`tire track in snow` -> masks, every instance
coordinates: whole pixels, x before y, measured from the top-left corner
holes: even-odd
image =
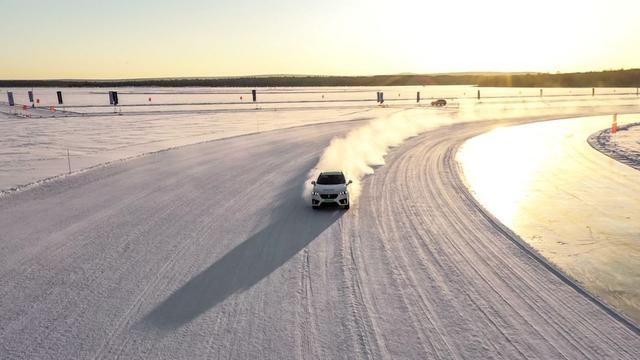
[[[112,316],[104,318],[82,310],[56,306],[59,299],[27,299],[24,313],[14,303],[19,294],[3,293],[1,319],[14,316],[26,323],[11,338],[0,337],[0,356],[75,358],[94,355],[100,346],[121,358],[264,358],[324,357],[329,358],[453,358],[640,358],[640,337],[557,277],[532,256],[474,202],[459,177],[453,155],[464,139],[506,122],[457,124],[427,132],[390,151],[385,165],[363,181],[364,191],[358,205],[343,214],[306,212],[299,202],[299,184],[331,138],[351,128],[341,125],[296,129],[199,145],[121,164],[127,171],[117,173],[109,168],[83,174],[6,197],[0,203],[0,225],[12,234],[6,246],[46,245],[47,234],[60,229],[59,222],[45,219],[35,230],[10,219],[41,215],[46,209],[69,210],[73,204],[60,207],[58,198],[83,200],[89,213],[121,202],[101,196],[116,191],[122,198],[134,199],[140,208],[112,208],[115,219],[88,216],[84,231],[100,230],[88,244],[69,238],[71,261],[89,269],[78,273],[78,284],[63,281],[68,269],[55,266],[43,277],[69,293],[90,285],[89,293],[76,293],[78,306]],[[129,325],[173,297],[156,315],[175,320],[165,331]],[[167,220],[149,234],[127,219],[138,211],[153,213]],[[137,240],[101,247],[123,233],[134,232]],[[2,285],[17,286],[7,274],[20,268],[2,267]],[[39,283],[31,278],[19,285],[37,295]],[[43,238],[42,242],[15,236],[28,230]],[[146,190],[169,204],[136,197]],[[154,189],[139,183],[153,175],[160,185]],[[74,322],[72,328],[46,321],[50,317]],[[166,191],[176,179],[192,185]],[[115,257],[121,247],[131,246],[125,259]],[[101,249],[109,253],[107,264],[97,260]],[[107,181],[93,180],[94,174],[112,174]],[[169,259],[183,245],[179,261]],[[145,292],[140,283],[156,283]],[[47,259],[44,253],[33,253],[34,258]],[[112,332],[105,346],[105,328]],[[10,204],[12,197],[25,200]],[[38,190],[48,197],[33,196]],[[95,277],[102,270],[107,278]]]
[[[383,218],[388,219],[394,217],[399,219],[397,226],[394,221],[387,221],[392,227],[391,231],[382,231],[388,238],[398,233],[406,234],[407,238],[415,244],[415,239],[420,238],[423,229],[428,229],[430,224],[418,223],[413,219],[420,220],[424,218],[424,214],[415,213],[406,205],[406,201],[393,201],[394,196],[410,201],[411,197],[406,194],[398,195],[398,191],[392,191],[389,187],[397,184],[415,181],[406,172],[412,168],[423,169],[412,161],[412,157],[404,157],[396,162],[379,182],[383,188],[382,192],[384,200],[376,201],[383,204],[392,204],[393,206],[383,206],[382,210],[386,210]],[[422,308],[421,313],[428,318],[441,318],[444,312],[446,317],[447,304],[440,303],[436,306],[429,304],[429,295],[420,290],[423,286],[413,278],[409,280],[405,280],[407,289],[415,289],[420,294],[413,303],[415,307]],[[392,257],[396,252],[402,255],[405,267],[400,274],[411,274],[413,270],[409,254],[421,255],[421,262],[413,262],[413,266],[433,262],[442,264],[436,255],[434,259],[434,253],[430,252],[430,256],[425,258],[425,249],[429,249],[429,245],[424,243],[421,245],[417,245],[406,251],[401,247],[395,251],[388,251]],[[446,335],[439,329],[443,328],[441,320],[434,325],[430,325],[429,329],[435,329],[436,334],[447,346],[449,353],[453,353],[452,348],[446,341],[450,334]],[[453,262],[443,270],[447,272],[461,273]],[[439,275],[439,284],[446,284],[447,279]],[[439,272],[433,270],[428,272],[431,277]],[[437,236],[425,236],[429,239],[437,239]],[[440,224],[441,228],[445,228],[450,224]],[[396,216],[392,214],[407,214],[408,216]],[[471,296],[465,292],[472,302],[475,302]],[[521,357],[525,355],[516,347]],[[464,356],[456,352],[456,357]],[[501,328],[496,325],[497,330]],[[473,286],[464,286],[471,288]],[[441,353],[438,357],[442,357]]]
[[[440,325],[437,319],[438,315],[429,304],[425,303],[421,297],[416,294],[416,287],[417,283],[411,275],[412,270],[406,257],[401,251],[397,253],[389,249],[388,245],[386,245],[386,255],[391,263],[394,270],[396,280],[399,284],[399,293],[403,303],[407,311],[411,318],[415,328],[420,334],[420,338],[429,343],[430,348],[423,348],[429,357],[434,356],[439,359],[452,357],[459,358],[459,354],[456,353],[448,343],[440,330]],[[396,234],[400,232],[395,222],[375,221],[376,224],[385,238],[393,238],[393,234]],[[388,219],[392,217],[387,206],[380,209],[381,215],[376,215],[377,209],[373,206],[374,218],[379,219]],[[429,329],[435,332],[435,336],[424,331],[424,329]],[[386,198],[380,202],[383,203],[390,200],[390,196],[382,196]],[[394,192],[385,191],[382,193],[387,195]],[[417,308],[419,311],[414,313],[412,306]]]
[[[440,328],[472,334],[486,334],[489,329],[500,334],[485,355],[504,353],[508,345],[517,351],[513,356],[523,357],[534,356],[573,358],[617,356],[633,358],[633,345],[639,341],[619,323],[550,272],[528,253],[513,244],[513,240],[494,223],[487,220],[480,209],[467,196],[468,190],[460,187],[462,183],[454,157],[456,149],[465,139],[499,125],[525,122],[491,122],[457,125],[431,131],[409,141],[391,153],[386,160],[388,165],[377,170],[366,186],[361,200],[365,205],[357,207],[358,217],[381,219],[391,230],[380,228],[378,238],[367,240],[371,242],[385,242],[391,239],[401,244],[385,250],[392,257],[405,258],[405,265],[400,273],[407,279],[407,288],[417,289],[416,301],[410,302],[414,313],[437,318],[439,312],[448,307],[462,309],[473,321],[470,328],[460,327],[444,317],[442,326],[436,331],[428,330],[433,338],[443,337],[454,341],[456,349],[461,346],[458,334],[451,332],[441,333]],[[451,285],[455,295],[438,300],[433,292],[426,292],[423,279],[428,279],[420,265],[425,262],[445,264],[445,269],[429,266],[429,271],[440,271],[441,280]],[[407,203],[418,197],[428,205],[415,211]],[[472,303],[472,309],[465,309],[457,293],[468,297]],[[379,257],[368,254],[362,259],[375,259]],[[405,234],[406,238],[396,239],[398,234]],[[375,251],[370,246],[364,253]],[[369,276],[370,281],[376,282],[376,277]],[[426,231],[429,236],[419,236]],[[445,271],[452,266],[453,272]]]
[[[316,340],[319,336],[317,329],[317,315],[313,306],[313,300],[314,294],[313,290],[309,249],[305,248],[301,253],[300,270],[300,282],[298,291],[299,305],[302,319],[298,333],[298,357],[302,359],[305,358],[316,358],[320,356],[320,350]]]
[[[349,312],[352,318],[352,323],[355,328],[351,328],[352,334],[357,341],[356,346],[359,353],[368,359],[372,359],[379,353],[378,348],[378,344],[375,338],[375,330],[372,325],[368,310],[362,294],[361,284],[357,261],[354,257],[353,244],[350,238],[342,236],[341,243],[341,260],[345,283],[350,310]]]

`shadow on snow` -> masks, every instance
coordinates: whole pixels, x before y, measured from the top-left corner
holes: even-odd
[[[144,317],[143,322],[161,329],[175,329],[189,322],[225,300],[234,293],[239,293],[250,288],[276,270],[305,247],[326,229],[343,215],[344,211],[338,208],[314,210],[300,197],[300,186],[307,176],[306,171],[285,185],[285,190],[277,197],[281,200],[272,211],[272,218],[269,224],[238,245],[206,269],[191,279]]]

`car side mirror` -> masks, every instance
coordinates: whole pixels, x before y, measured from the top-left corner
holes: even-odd
[[[311,181],[312,186],[313,185],[316,185],[316,181]]]
[[[352,183],[352,180],[349,180],[346,185],[348,185]]]

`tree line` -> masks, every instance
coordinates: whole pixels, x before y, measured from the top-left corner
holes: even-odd
[[[475,85],[485,87],[640,87],[640,69],[572,73],[484,74],[417,75],[419,74],[399,75],[352,76],[292,76],[280,75],[276,76],[213,78],[186,78],[99,80],[0,80],[0,87],[313,87],[336,86],[390,86],[413,85]]]

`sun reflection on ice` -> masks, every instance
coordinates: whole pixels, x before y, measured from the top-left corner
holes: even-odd
[[[636,319],[640,319],[640,218],[640,172],[593,149],[587,142],[588,135],[611,126],[611,116],[596,116],[527,124],[496,129],[468,140],[456,155],[461,164],[466,182],[476,199],[499,220],[531,245],[541,254],[606,301]],[[618,116],[618,123],[638,122],[638,115]]]
[[[463,164],[464,175],[474,195],[488,210],[508,226],[512,226],[521,208],[521,203],[529,198],[534,177],[539,168],[553,159],[554,153],[558,151],[557,136],[548,138],[544,146],[540,146],[539,139],[539,134],[531,134],[537,130],[523,127],[504,128],[500,127],[480,136],[470,139],[463,145],[458,154],[458,160]]]

